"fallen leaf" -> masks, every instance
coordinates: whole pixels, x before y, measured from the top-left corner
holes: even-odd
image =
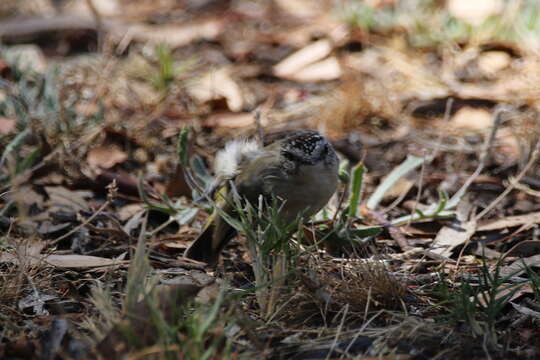
[[[484,109],[479,108],[467,107],[463,107],[455,113],[451,120],[454,127],[460,129],[464,129],[478,131],[483,131],[487,129],[491,126],[492,122],[492,116],[490,112]]]
[[[103,17],[117,16],[122,14],[122,7],[119,0],[92,0],[92,4],[98,13]],[[83,17],[88,17],[92,18],[93,16],[92,10],[91,10],[86,2],[77,1],[66,3],[65,10],[62,11],[71,15],[75,15]]]
[[[14,119],[4,117],[0,117],[0,134],[7,134],[14,130],[16,127],[16,120]]]
[[[32,265],[47,264],[55,267],[66,268],[89,268],[115,266],[125,264],[130,262],[120,259],[113,259],[93,256],[73,254],[56,254],[46,255],[38,253],[42,250],[43,246],[33,245],[28,248],[24,248],[20,251],[2,253],[0,257],[0,263],[5,262],[19,265],[23,262],[28,265]],[[24,250],[25,252],[20,252]]]
[[[56,299],[57,297],[53,295],[49,295],[36,290],[18,302],[18,308],[23,311],[31,307],[34,315],[40,316],[44,316],[50,314],[44,307],[45,303],[50,300]]]
[[[500,71],[506,68],[510,65],[512,59],[510,55],[506,52],[502,51],[489,51],[482,53],[478,59],[478,66],[481,71],[487,74],[495,74]]]
[[[530,267],[540,267],[540,254],[529,257],[525,258],[521,258],[515,261],[511,264],[500,268],[500,273],[501,277],[512,276],[518,276],[526,272],[525,266]]]
[[[496,14],[502,10],[502,3],[498,0],[449,0],[447,3],[448,10],[453,16],[473,25],[480,25],[489,17]]]
[[[466,243],[476,231],[476,222],[474,219],[468,220],[472,207],[472,206],[465,196],[458,205],[456,212],[456,217],[449,226],[445,226],[440,229],[432,244],[431,252],[441,256],[448,257],[451,255],[453,249],[458,246]]]
[[[132,204],[128,204],[126,205],[121,207],[117,212],[118,219],[123,222],[126,221],[134,216],[138,213],[145,209],[144,205],[140,203],[134,203]]]
[[[512,293],[514,293],[506,300],[510,302],[526,294],[530,294],[534,292],[529,283],[522,283],[521,284],[509,285],[508,284],[502,285],[498,288],[494,299],[498,300]],[[489,291],[478,293],[477,297],[479,304],[484,307],[488,307],[485,299],[489,299]]]
[[[0,254],[0,263],[8,263],[17,264],[24,268],[25,267],[32,265],[36,262],[32,259],[38,258],[40,253],[47,243],[36,239],[30,239],[16,244],[13,251],[5,251]]]
[[[44,196],[36,192],[32,186],[24,185],[17,188],[10,193],[9,194],[9,199],[14,200],[18,203],[27,207],[36,206],[42,208],[44,204]]]
[[[66,207],[76,212],[83,210],[88,210],[89,206],[84,197],[89,196],[89,192],[73,191],[61,186],[46,186],[45,190],[49,196],[49,201],[46,203],[51,207],[59,207],[64,208]]]
[[[127,160],[128,156],[125,152],[118,148],[118,146],[112,145],[103,145],[90,149],[87,155],[87,160],[88,164],[94,168],[103,168],[108,169],[114,167],[114,166]]]
[[[383,199],[387,200],[390,199],[394,199],[402,195],[410,190],[415,184],[415,182],[405,177],[401,177],[396,183],[396,184],[391,187],[384,195]]]
[[[196,22],[185,25],[147,25],[137,24],[128,28],[127,35],[136,40],[144,42],[151,42],[157,44],[166,44],[171,47],[175,48],[187,45],[195,41],[202,40],[213,40],[222,33],[224,22],[220,19],[211,19],[200,22]]]
[[[43,261],[48,264],[55,267],[66,268],[87,268],[100,267],[115,266],[129,263],[129,261],[99,257],[93,256],[72,254],[60,255],[53,254],[43,257]]]
[[[212,115],[205,121],[205,125],[211,127],[239,128],[244,127],[252,126],[255,121],[252,113],[222,113]]]
[[[277,6],[291,15],[296,17],[307,18],[311,18],[322,14],[321,3],[319,2],[314,2],[310,0],[275,0]]]
[[[342,73],[341,67],[338,61],[335,57],[332,57],[327,59],[310,65],[299,71],[294,75],[290,77],[290,79],[302,82],[329,81],[338,79],[341,77]]]
[[[505,256],[510,256],[529,257],[535,255],[540,254],[540,240],[526,240],[518,243],[505,253]]]
[[[511,302],[510,304],[520,313],[528,316],[536,318],[536,319],[540,319],[540,312],[535,311],[527,307],[516,304]]]
[[[540,212],[531,213],[520,215],[510,216],[503,218],[493,220],[489,220],[483,221],[478,225],[477,231],[489,231],[507,228],[511,227],[515,227],[523,225],[528,224],[532,225],[540,223]]]
[[[309,65],[319,61],[327,57],[332,52],[332,43],[328,40],[319,40],[295,52],[287,57],[279,63],[275,65],[273,71],[276,76],[286,78],[294,76],[299,71]]]
[[[201,103],[205,103],[211,100],[226,99],[228,108],[232,111],[235,112],[241,111],[244,106],[244,98],[240,88],[236,81],[232,79],[229,69],[225,68],[222,68],[216,71],[211,71],[193,83],[188,89],[189,93],[198,101]]]

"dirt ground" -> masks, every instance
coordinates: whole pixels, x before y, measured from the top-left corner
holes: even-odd
[[[0,359],[540,359],[540,3],[534,0],[340,0],[2,0],[0,10]],[[240,232],[224,250],[216,267],[183,257],[186,248],[220,212],[208,190],[215,182],[214,157],[230,139],[269,139],[284,132],[313,128],[328,137],[340,159],[338,190],[321,213],[285,228],[279,221],[278,205],[261,210],[248,207],[237,210],[246,216],[229,220]]]

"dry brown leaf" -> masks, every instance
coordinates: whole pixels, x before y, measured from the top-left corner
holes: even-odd
[[[0,117],[0,134],[7,134],[14,130],[16,127],[16,120],[14,119],[4,117]]]
[[[307,66],[290,77],[290,79],[302,82],[329,81],[338,79],[341,77],[342,73],[341,67],[336,57],[332,57],[321,61]]]
[[[220,19],[211,19],[205,21],[184,25],[144,25],[140,24],[132,26],[127,30],[127,35],[134,39],[145,42],[152,42],[158,44],[166,44],[174,48],[181,47],[189,44],[194,41],[203,40],[213,40],[222,33],[224,22]]]
[[[126,221],[131,218],[136,214],[142,211],[145,207],[145,206],[140,203],[132,203],[134,204],[129,204],[122,207],[117,211],[117,215],[119,220],[123,222]]]
[[[130,262],[120,259],[113,259],[93,256],[72,254],[59,255],[55,254],[49,255],[39,254],[43,248],[45,243],[34,242],[26,246],[21,246],[17,247],[15,252],[8,253],[7,251],[0,256],[0,263],[5,262],[16,264],[24,263],[30,265],[46,264],[57,267],[66,268],[90,268],[114,266],[125,264]]]
[[[455,113],[451,120],[454,127],[459,129],[463,129],[477,131],[483,131],[489,129],[492,123],[492,116],[489,111],[479,108],[467,107],[463,107]]]
[[[212,127],[239,128],[253,125],[255,120],[252,113],[236,113],[238,114],[230,113],[223,113],[221,114],[215,114],[211,116],[206,120],[205,125]]]
[[[208,73],[201,78],[195,81],[188,89],[189,93],[198,101],[202,103],[223,98],[227,100],[227,105],[231,111],[236,112],[241,111],[244,106],[244,98],[240,88],[236,81],[232,79],[229,68],[222,68],[216,71],[212,71]]]
[[[487,51],[489,52],[482,53],[478,59],[478,66],[483,73],[490,74],[494,74],[506,68],[510,65],[511,61],[511,57],[507,52],[501,51]]]
[[[115,266],[129,263],[129,261],[114,259],[93,256],[72,254],[60,255],[53,255],[55,254],[43,257],[43,261],[48,264],[56,267],[67,268],[89,268],[100,267]]]
[[[519,259],[515,261],[511,264],[500,268],[500,277],[513,276],[518,276],[526,272],[525,266],[530,267],[540,267],[540,254],[533,256]]]
[[[502,3],[498,0],[449,0],[447,3],[448,10],[450,14],[460,19],[473,25],[480,25],[489,17],[498,13],[502,10]]]
[[[458,246],[463,244],[469,240],[476,230],[476,223],[473,221],[467,221],[469,222],[454,224],[451,226],[444,226],[437,235],[433,243],[433,248],[431,251],[436,254],[447,257],[451,255],[453,249]]]
[[[102,16],[113,16],[120,15],[122,11],[122,7],[119,0],[92,0],[92,4],[98,13]],[[68,2],[63,11],[64,13],[68,13],[73,16],[73,15],[92,18],[93,14],[86,1],[77,1],[73,2]]]
[[[472,205],[465,196],[458,205],[456,212],[456,217],[450,226],[445,226],[441,228],[433,242],[431,252],[448,258],[451,254],[453,249],[458,246],[466,243],[476,231],[477,225],[475,219],[468,220],[470,214],[472,210]]]
[[[508,295],[513,292],[514,292],[512,296],[507,301],[512,301],[522,296],[522,295],[534,293],[533,289],[531,288],[530,284],[526,283],[521,283],[523,284],[518,284],[510,286],[506,284],[500,287],[504,286],[503,290],[498,290],[495,296],[495,299],[500,299]],[[489,298],[489,292],[487,291],[481,293],[477,295],[478,301],[481,306],[486,307],[487,305],[485,298]]]
[[[323,7],[321,2],[309,0],[274,0],[278,7],[287,12],[291,15],[297,17],[311,18],[316,16],[321,15]]]
[[[10,263],[20,265],[24,267],[35,264],[34,259],[38,258],[40,253],[46,244],[45,242],[40,240],[34,239],[28,239],[30,240],[23,241],[16,244],[13,251],[5,251],[0,254],[0,263]]]
[[[410,190],[415,184],[415,182],[407,178],[403,177],[401,178],[400,178],[396,184],[385,193],[383,199],[387,200],[397,198]]]
[[[540,312],[536,311],[533,310],[527,307],[513,303],[510,304],[520,313],[540,320]]]
[[[484,221],[479,224],[477,231],[489,231],[507,228],[510,227],[516,227],[522,225],[530,224],[531,225],[540,223],[540,212],[535,212],[521,215],[509,216],[504,218]]]
[[[128,155],[117,146],[113,145],[103,145],[90,149],[87,155],[87,161],[90,166],[94,168],[103,168],[108,169],[114,166],[127,160]]]
[[[29,207],[34,205],[42,208],[44,204],[44,196],[38,193],[34,190],[32,186],[27,185],[23,185],[18,188],[13,190],[12,192],[8,194],[10,199],[15,201],[19,204],[24,206]]]
[[[518,243],[505,253],[505,256],[510,256],[529,257],[535,255],[540,254],[540,240],[526,240]]]
[[[48,205],[52,207],[60,206],[61,207],[67,207],[75,211],[88,210],[89,208],[87,201],[85,199],[85,195],[86,193],[78,191],[72,191],[64,187],[60,186],[46,186],[45,189],[49,197]]]
[[[309,65],[319,61],[327,57],[332,52],[332,43],[328,40],[323,39],[310,44],[288,56],[274,67],[273,71],[276,76],[285,78],[293,76],[299,71]]]

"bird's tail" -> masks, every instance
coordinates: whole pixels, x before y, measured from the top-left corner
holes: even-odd
[[[215,265],[219,258],[220,253],[229,241],[235,236],[237,231],[219,216],[220,215],[215,211],[210,217],[202,232],[186,250],[184,254],[184,257],[199,261],[205,262],[211,265]]]

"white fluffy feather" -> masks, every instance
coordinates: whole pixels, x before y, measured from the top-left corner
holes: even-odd
[[[237,175],[241,163],[252,158],[257,155],[261,147],[258,141],[252,140],[235,140],[226,144],[224,148],[217,153],[215,158],[214,167],[216,176],[223,178],[232,178]]]

